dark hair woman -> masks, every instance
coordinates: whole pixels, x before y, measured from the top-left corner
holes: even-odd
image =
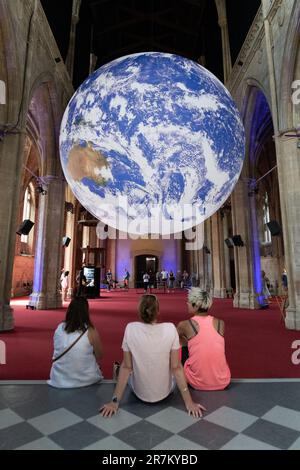
[[[103,354],[101,341],[98,333],[91,321],[89,315],[89,305],[87,300],[82,297],[76,297],[71,301],[67,310],[65,322],[61,323],[57,328],[54,335],[54,350],[53,363],[48,384],[58,388],[74,388],[87,386],[99,382],[103,377],[96,360],[100,359]]]
[[[195,417],[202,416],[203,407],[193,402],[187,384],[179,357],[179,351],[180,347],[178,333],[173,323],[161,323],[157,322],[159,311],[159,302],[155,295],[143,295],[139,303],[138,310],[141,321],[130,323],[126,327],[122,346],[123,352],[123,361],[119,372],[118,381],[111,402],[103,406],[100,410],[103,416],[110,417],[116,413],[121,399],[129,379],[131,387],[136,396],[144,402],[153,403],[163,400],[172,392],[175,386],[175,379],[185,404],[187,411]]]

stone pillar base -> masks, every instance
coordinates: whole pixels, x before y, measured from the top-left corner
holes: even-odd
[[[287,309],[286,314],[285,325],[288,330],[291,330],[300,331],[300,311],[292,310]]]
[[[224,288],[220,289],[214,289],[213,292],[213,297],[219,299],[223,299],[227,298],[227,296],[226,289]]]
[[[253,309],[257,309],[260,307],[257,301],[256,295],[252,293],[236,293],[234,297],[233,305],[234,307],[235,308],[250,309],[255,310]]]
[[[31,306],[35,307],[36,310],[42,310],[53,309],[62,308],[62,297],[60,293],[58,293],[54,295],[39,293],[32,293],[30,297],[29,304]]]
[[[0,305],[0,331],[10,331],[14,329],[14,325],[13,310],[9,305]]]

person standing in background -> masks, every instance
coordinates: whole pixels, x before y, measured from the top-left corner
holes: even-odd
[[[263,271],[261,272],[262,276],[262,293],[264,300],[265,305],[263,306],[267,307],[269,305],[268,300],[270,296],[270,293],[269,288],[270,282],[266,275],[265,271]]]
[[[110,269],[109,268],[106,274],[107,287],[108,291],[110,291],[112,286],[112,273]]]
[[[147,293],[149,286],[150,279],[150,275],[146,272],[143,276],[143,282],[144,288],[144,292]]]
[[[188,282],[189,278],[189,275],[187,271],[185,269],[182,275],[181,287],[182,289],[186,287],[187,287]]]
[[[282,287],[285,294],[288,290],[288,278],[286,269],[284,267],[282,274]]]
[[[169,289],[172,289],[173,291],[174,287],[175,277],[173,271],[171,270],[169,274]]]
[[[158,288],[161,282],[161,274],[159,271],[157,272],[155,278],[156,276],[156,286],[154,287]]]
[[[84,273],[85,264],[83,264],[79,272],[76,277],[76,281],[77,285],[76,294],[77,297],[85,297],[86,295],[86,291],[87,281],[86,277]]]
[[[69,272],[70,271],[65,271],[63,274],[61,281],[62,295],[62,300],[63,302],[67,300],[67,296],[69,284],[69,278],[68,280]]]
[[[128,270],[127,269],[126,267],[125,269],[125,273],[123,281],[124,279],[124,287],[127,291],[129,288],[129,284],[130,274]]]
[[[163,285],[164,291],[165,293],[167,285],[168,281],[169,274],[168,271],[164,270],[166,269],[164,267],[161,273],[161,280]]]

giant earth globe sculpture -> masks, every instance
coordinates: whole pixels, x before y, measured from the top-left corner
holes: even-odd
[[[153,233],[167,235],[189,229],[201,223],[216,212],[230,196],[239,178],[243,165],[245,146],[245,135],[239,112],[229,92],[215,76],[197,63],[182,57],[165,53],[149,52],[122,57],[99,68],[81,85],[72,98],[63,116],[60,135],[60,151],[62,167],[66,178],[75,196],[88,211],[105,224],[122,231],[139,235]]]

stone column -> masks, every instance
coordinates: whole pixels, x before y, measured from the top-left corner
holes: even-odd
[[[213,278],[213,296],[216,298],[226,298],[225,266],[224,241],[223,227],[223,223],[220,211],[215,214],[211,217],[212,229],[212,256]]]
[[[117,277],[116,266],[116,255],[117,241],[114,239],[107,239],[106,263],[105,270],[111,269],[112,274],[114,279],[118,278]]]
[[[286,313],[286,325],[287,329],[296,330],[300,330],[300,188],[299,183],[300,165],[298,143],[298,138],[282,137],[277,138],[277,153],[278,171],[283,229],[286,267],[288,274],[288,284],[289,306]]]
[[[249,222],[251,217],[248,196],[248,183],[240,179],[232,195],[232,207],[233,227],[234,235],[241,235],[245,245],[244,247],[235,247],[235,260],[236,282],[236,293],[234,299],[234,308],[240,308],[253,309],[258,308],[257,297],[254,291],[253,275],[252,266],[252,249],[249,235],[250,231],[250,226]]]
[[[12,330],[14,328],[13,311],[10,306],[11,288],[13,267],[15,251],[16,236],[19,208],[19,199],[21,183],[21,178],[23,169],[22,166],[24,151],[25,134],[21,133],[17,134],[6,134],[0,144],[0,331]]]
[[[269,81],[271,94],[271,104],[274,128],[276,150],[278,170],[278,178],[280,191],[281,209],[283,228],[285,255],[286,266],[288,274],[289,284],[289,306],[286,313],[286,325],[287,329],[296,330],[300,330],[300,222],[300,199],[299,176],[300,169],[299,158],[298,138],[288,138],[281,134],[279,127],[279,108],[278,93],[276,77],[276,65],[274,59],[274,46],[270,20],[268,16],[271,4],[268,0],[262,0],[264,20],[269,77]],[[284,134],[289,134],[288,130],[285,130]],[[295,129],[290,129],[293,134]]]
[[[74,210],[73,212],[68,211],[66,215],[66,229],[64,235],[69,237],[71,240],[69,246],[64,248],[65,252],[64,263],[64,267],[65,271],[69,271],[69,280],[68,297],[72,298],[73,290],[73,284],[72,280],[75,278],[76,274],[74,274],[75,266],[75,256],[74,256],[76,249],[76,243],[75,239],[77,224],[75,218]]]
[[[224,74],[224,83],[226,84],[230,76],[232,69],[232,61],[231,57],[230,44],[228,27],[226,7],[226,0],[215,0],[216,5],[218,13],[218,17],[219,25],[221,29],[222,39],[223,62]]]
[[[62,253],[62,241],[64,216],[65,184],[62,177],[51,177],[42,177],[50,182],[47,187],[47,194],[40,197],[35,258],[34,280],[33,293],[31,294],[29,304],[33,306],[37,309],[52,309],[62,307],[62,300],[60,292],[61,259]]]
[[[66,61],[66,67],[69,73],[72,82],[73,79],[74,59],[75,52],[76,32],[77,23],[79,22],[79,13],[81,4],[81,0],[73,0],[72,13],[70,33],[69,46]]]
[[[198,265],[199,287],[204,290],[206,290],[212,294],[213,294],[212,289],[212,258],[211,251],[212,253],[211,234],[211,220],[207,220],[204,224],[204,247],[198,253]]]
[[[4,58],[3,48],[1,47],[0,55],[1,69],[1,79],[3,73],[10,73],[12,78],[8,82],[8,89],[2,85],[2,92],[6,92],[2,99],[0,114],[1,128],[7,128],[0,141],[0,331],[14,329],[13,311],[10,306],[12,276],[15,250],[16,235],[19,207],[19,199],[22,173],[23,169],[22,165],[24,156],[24,146],[27,109],[27,100],[28,86],[36,41],[34,41],[36,14],[38,6],[38,0],[34,0],[29,7],[32,11],[31,35],[27,38],[28,46],[26,68],[23,70],[23,61],[17,64],[12,60],[7,62]],[[24,77],[25,86],[22,90],[20,77]],[[11,70],[5,71],[9,62]],[[20,91],[23,90],[23,98]]]

